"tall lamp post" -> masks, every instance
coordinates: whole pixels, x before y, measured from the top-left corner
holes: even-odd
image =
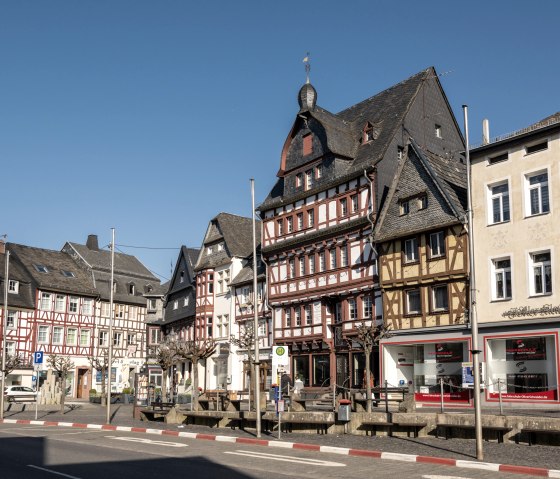
[[[469,297],[469,322],[471,329],[471,343],[472,347],[471,351],[473,362],[474,393],[475,425],[476,449],[476,456],[478,460],[483,460],[483,450],[480,397],[480,366],[478,338],[478,322],[476,308],[476,286],[475,281],[474,248],[473,219],[472,204],[471,169],[469,146],[468,113],[468,109],[467,105],[463,105],[465,135],[466,151],[467,181],[468,205],[468,233],[469,255],[469,268],[470,272],[469,279],[470,284]]]
[[[255,383],[255,400],[256,422],[256,437],[261,437],[261,425],[260,402],[260,366],[259,335],[257,289],[257,266],[256,243],[256,219],[255,206],[254,183],[254,179],[251,178],[252,214],[253,248],[253,295],[254,325],[254,353],[255,361],[254,365]]]
[[[114,313],[113,309],[114,297],[114,260],[115,238],[115,228],[112,228],[111,255],[110,293],[110,304],[109,327],[109,340],[107,384],[107,400],[106,423],[110,425],[111,419],[111,378],[112,370],[113,348],[113,321]]]
[[[2,367],[1,376],[0,412],[0,419],[4,419],[4,399],[5,377],[4,370],[5,372],[6,354],[6,337],[7,325],[8,303],[8,285],[9,281],[8,277],[9,273],[9,258],[10,254],[8,250],[5,253],[5,264],[4,287],[4,294],[2,322],[2,358],[1,367]]]

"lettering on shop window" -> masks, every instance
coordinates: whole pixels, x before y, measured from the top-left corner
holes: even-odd
[[[560,314],[560,305],[554,307],[551,303],[537,308],[527,306],[515,307],[505,311],[502,313],[502,317],[512,318],[519,317],[533,316],[542,315],[551,315]]]

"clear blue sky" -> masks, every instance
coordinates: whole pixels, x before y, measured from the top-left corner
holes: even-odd
[[[209,220],[221,211],[251,216],[250,177],[255,177],[257,203],[263,200],[276,179],[281,148],[297,112],[297,93],[305,78],[302,58],[311,51],[311,80],[318,92],[318,104],[335,113],[388,87],[431,65],[445,75],[440,78],[461,126],[461,104],[469,104],[471,143],[480,142],[482,118],[490,118],[491,137],[516,130],[560,110],[558,102],[560,2],[494,1],[303,1],[73,0],[0,0],[0,152],[2,164],[1,194],[4,198],[0,234],[7,233],[9,241],[59,250],[66,240],[84,243],[89,233],[98,234],[101,246],[110,243],[110,227],[116,227],[117,244],[171,249],[135,249],[119,245],[121,251],[137,255],[148,268],[168,279],[180,245],[200,246]]]

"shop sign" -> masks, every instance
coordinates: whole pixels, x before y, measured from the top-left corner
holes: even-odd
[[[541,337],[536,338],[526,338],[510,339],[506,340],[506,360],[510,361],[545,360],[546,360],[546,347],[545,338]]]
[[[470,398],[470,394],[469,391],[459,391],[455,392],[444,392],[443,396],[444,402],[468,402]],[[439,392],[437,393],[415,393],[415,400],[422,402],[438,402],[441,400],[441,396]]]
[[[430,351],[429,350],[428,355],[429,359],[435,359],[438,363],[461,362],[463,358],[463,343],[458,342],[456,343],[436,343],[434,352]]]
[[[556,400],[556,390],[550,390],[548,391],[533,392],[513,393],[506,393],[502,392],[501,397],[507,400],[531,400],[529,401],[537,400],[542,401],[547,400]],[[499,399],[499,393],[498,392],[494,393],[490,393],[489,396],[490,399]]]
[[[541,307],[536,307],[524,306],[511,308],[503,312],[502,316],[512,319],[518,317],[527,317],[547,315],[560,315],[560,305],[554,306],[552,304],[548,304]]]

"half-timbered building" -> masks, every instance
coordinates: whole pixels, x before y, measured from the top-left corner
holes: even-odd
[[[299,110],[282,150],[277,182],[259,208],[263,226],[263,257],[268,266],[268,294],[273,313],[274,343],[290,348],[292,377],[301,379],[306,387],[331,386],[336,383],[340,387],[359,386],[363,383],[365,358],[355,339],[357,323],[382,318],[381,298],[377,288],[377,259],[371,240],[373,226],[409,137],[414,136],[426,150],[444,155],[463,149],[462,139],[435,70],[429,68],[372,97],[335,114],[317,105],[317,90],[308,82],[301,88],[298,96]]]
[[[68,394],[75,397],[88,397],[92,382],[91,370],[88,358],[94,354],[94,333],[96,325],[95,303],[98,295],[90,274],[76,265],[68,255],[62,252],[9,243],[7,247],[11,253],[10,264],[13,259],[25,268],[26,272],[31,278],[31,285],[34,296],[34,310],[32,316],[20,317],[16,328],[20,337],[21,353],[29,359],[34,351],[43,351],[46,362],[48,356],[52,354],[71,358],[75,368],[68,376],[66,386]]]
[[[213,339],[218,346],[214,355],[201,364],[201,385],[207,389],[224,389],[232,383],[234,374],[232,360],[236,348],[229,342],[232,331],[232,322],[235,312],[230,285],[231,279],[238,275],[252,254],[253,245],[252,234],[252,219],[226,213],[220,213],[209,223],[195,267],[196,281],[196,308],[194,328],[194,338],[198,340]],[[257,222],[257,241],[260,237],[260,222]],[[236,377],[240,377],[240,373],[235,373]],[[268,358],[263,355],[263,360]]]
[[[15,385],[34,386],[31,358],[32,346],[31,342],[35,307],[35,291],[32,281],[32,277],[26,272],[25,268],[18,260],[16,256],[10,256],[9,260],[8,283],[7,314],[3,313],[7,306],[4,304],[5,278],[7,250],[5,241],[0,241],[0,299],[2,320],[6,322],[6,353],[10,356],[19,356],[24,363],[24,367],[16,369],[9,373],[5,379],[6,385]],[[0,330],[0,341],[2,341],[4,326]]]
[[[147,301],[144,294],[153,290],[160,282],[136,257],[118,252],[114,252],[114,280],[111,286],[111,252],[99,248],[97,235],[89,235],[85,245],[71,242],[65,244],[62,251],[71,257],[79,268],[89,273],[99,298],[96,304],[95,355],[102,356],[109,346],[109,341],[112,341],[114,362],[112,375],[115,379],[110,383],[116,392],[134,384],[134,375],[138,373],[146,360],[146,311]],[[109,338],[111,287],[113,291],[113,311],[112,338]],[[101,389],[101,377],[99,371],[95,378],[94,385],[97,389]]]
[[[235,320],[232,325],[232,334],[239,338],[255,339],[254,328],[255,308],[257,308],[258,326],[259,355],[261,358],[259,371],[260,391],[269,390],[272,383],[278,383],[276,378],[272,378],[271,349],[271,343],[272,335],[269,309],[266,303],[266,273],[264,265],[260,258],[260,247],[257,252],[257,294],[255,300],[254,285],[253,256],[249,257],[245,265],[239,273],[232,281],[230,286],[234,291],[234,306]],[[250,358],[254,356],[254,343],[247,340],[236,349],[236,356],[231,359],[237,363],[233,368],[232,389],[248,390],[250,386],[250,369],[252,365]]]
[[[462,363],[470,360],[470,334],[466,314],[468,283],[468,247],[466,221],[466,168],[464,159],[459,153],[440,156],[421,149],[412,138],[404,151],[373,232],[379,263],[379,282],[383,297],[384,324],[391,330],[391,336],[381,342],[382,377],[390,384],[412,386],[418,402],[440,401],[440,380],[443,380],[445,399],[449,401],[469,401],[469,391],[462,389]]]

